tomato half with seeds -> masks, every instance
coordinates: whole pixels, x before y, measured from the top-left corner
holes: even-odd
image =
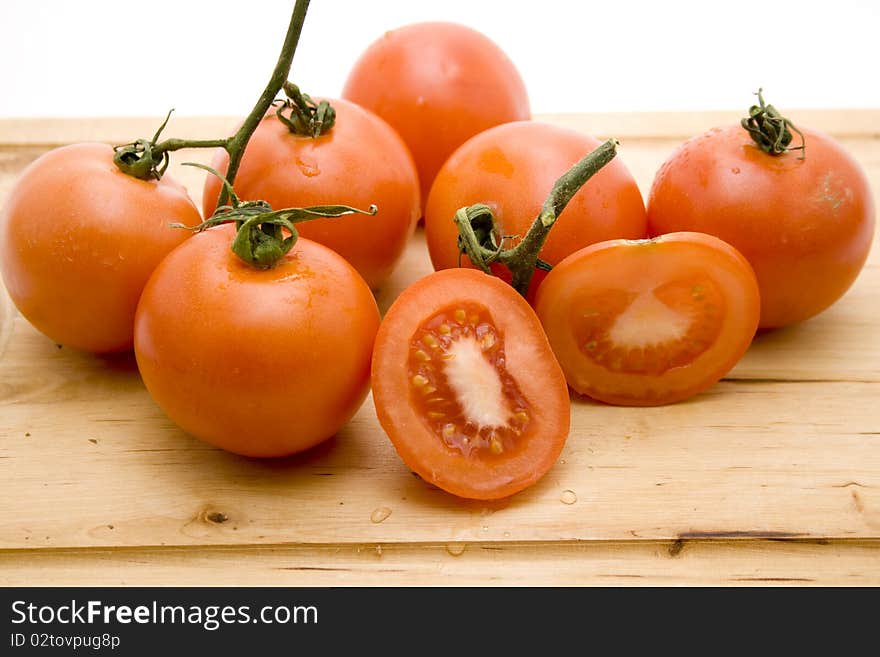
[[[494,499],[509,496],[535,483],[548,471],[560,454],[570,428],[570,402],[565,380],[532,308],[507,284],[478,270],[458,269],[433,273],[407,288],[388,310],[377,335],[372,364],[373,398],[379,420],[404,462],[423,479],[457,496],[478,499]]]
[[[587,247],[566,258],[548,274],[537,295],[535,308],[570,386],[579,393],[610,404],[641,406],[660,405],[684,400],[710,387],[727,373],[748,349],[757,328],[761,305],[757,283],[752,267],[736,249],[719,239],[705,234],[680,232],[648,240],[613,240]]]

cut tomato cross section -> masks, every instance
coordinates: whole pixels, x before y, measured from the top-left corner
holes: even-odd
[[[480,272],[462,269],[437,272],[413,284],[391,306],[381,326],[374,351],[372,373],[373,395],[379,420],[402,458],[420,477],[461,497],[488,499],[506,497],[534,483],[550,468],[560,453],[569,429],[569,400],[565,380],[531,306],[506,284]]]
[[[547,277],[536,300],[536,309],[571,387],[578,392],[609,403],[628,405],[658,405],[682,400],[710,387],[733,367],[747,349],[757,328],[760,303],[756,279],[750,266],[735,249],[717,238],[696,233],[675,233],[651,240],[614,240],[587,247],[561,262]]]

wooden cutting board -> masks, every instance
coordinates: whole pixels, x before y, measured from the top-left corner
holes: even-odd
[[[244,459],[216,450],[184,434],[167,420],[145,392],[132,357],[98,358],[57,347],[20,317],[0,287],[0,584],[286,584],[290,585],[539,584],[880,584],[880,258],[875,247],[861,276],[841,302],[811,321],[758,337],[749,352],[724,381],[688,402],[660,408],[620,408],[573,399],[571,436],[558,463],[536,487],[498,503],[462,502],[416,479],[401,462],[378,425],[370,398],[338,436],[306,454],[274,461]],[[622,141],[621,155],[646,194],[658,165],[685,136],[738,119],[737,112],[689,114],[561,115],[540,118]],[[58,144],[88,139],[118,143],[151,134],[157,119],[0,120],[0,204],[20,171],[42,152]],[[866,169],[880,201],[880,110],[791,112],[800,122],[835,134]],[[431,270],[421,230],[378,300],[383,311],[405,286]],[[233,119],[176,119],[168,133],[196,137],[225,135]],[[177,154],[172,171],[200,202],[202,173],[179,165],[187,160],[207,161],[207,153]]]

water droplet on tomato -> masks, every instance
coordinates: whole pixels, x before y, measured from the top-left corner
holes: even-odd
[[[374,523],[380,523],[387,519],[391,514],[393,510],[388,507],[383,506],[376,509],[372,512],[371,517],[371,521]]]
[[[575,492],[569,489],[565,489],[562,493],[560,497],[560,501],[565,504],[570,505],[577,503],[577,496]]]
[[[321,172],[319,167],[317,163],[311,162],[307,162],[297,157],[296,162],[300,170],[305,176],[310,177],[318,176]]]

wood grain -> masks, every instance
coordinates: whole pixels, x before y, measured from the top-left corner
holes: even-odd
[[[98,358],[58,348],[19,317],[0,288],[0,583],[211,583],[211,573],[224,573],[216,583],[538,583],[542,584],[651,583],[726,584],[743,583],[879,583],[880,515],[880,340],[876,301],[880,292],[880,263],[876,243],[866,268],[849,293],[826,313],[799,326],[761,335],[725,381],[687,403],[653,409],[623,409],[573,399],[571,436],[559,462],[540,484],[511,499],[490,504],[459,501],[425,484],[407,471],[380,430],[370,400],[336,438],[306,454],[276,461],[243,460],[203,445],[172,426],[146,394],[131,357]],[[52,144],[82,138],[121,141],[147,124],[121,120],[42,124],[0,121],[0,188],[1,203],[19,171]],[[605,125],[627,135],[621,155],[646,194],[656,168],[677,144],[689,116],[605,116]],[[880,138],[865,117],[880,118],[880,111],[818,113],[814,124],[834,132],[865,168],[875,192],[880,188]],[[431,271],[422,233],[418,232],[388,285],[377,296],[383,311],[409,282]],[[207,160],[206,153],[182,153],[171,170],[199,200],[203,173],[178,165],[188,159]],[[595,116],[557,116],[550,119],[591,133],[599,122]],[[459,557],[444,550],[447,543],[469,546]],[[726,113],[696,116],[696,124],[728,117]],[[381,522],[374,522],[376,509],[391,510]],[[220,119],[198,124],[209,134]]]
[[[46,581],[58,586],[97,585],[144,585],[218,586],[247,584],[256,586],[447,586],[451,584],[482,586],[764,586],[859,586],[880,584],[880,545],[866,541],[680,540],[669,542],[639,541],[611,542],[427,544],[393,544],[222,547],[201,548],[56,550],[0,553],[0,586],[21,586]]]

